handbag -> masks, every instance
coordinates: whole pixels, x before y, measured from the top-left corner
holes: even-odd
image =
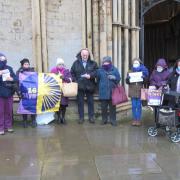
[[[141,100],[145,100],[144,101],[148,99],[148,89],[146,88],[141,88]]]
[[[64,83],[62,84],[62,88],[63,96],[66,97],[72,97],[77,96],[78,90],[78,83],[70,81],[72,82],[68,83]]]
[[[124,87],[120,85],[117,85],[112,91],[112,103],[113,105],[117,105],[128,101],[127,95],[126,95]]]

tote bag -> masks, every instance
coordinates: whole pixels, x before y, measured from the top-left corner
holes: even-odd
[[[72,97],[77,96],[78,90],[78,83],[70,81],[72,82],[68,83],[63,83],[62,88],[63,96],[66,97]]]
[[[113,105],[117,105],[128,101],[127,95],[126,95],[124,87],[120,85],[116,86],[112,91],[112,103]]]

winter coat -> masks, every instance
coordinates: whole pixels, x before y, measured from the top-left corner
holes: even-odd
[[[104,70],[102,67],[98,69],[97,74],[98,83],[99,91],[99,99],[102,100],[107,100],[111,99],[112,95],[112,89],[116,87],[115,86],[119,83],[120,79],[120,75],[118,69],[113,66],[112,67],[109,71]],[[108,75],[113,75],[117,78],[114,80],[112,80],[108,79]]]
[[[16,73],[17,78],[19,79],[19,73],[28,72],[34,72],[34,68],[32,68],[32,67],[27,69],[23,69],[21,66]]]
[[[56,67],[54,67],[51,71],[51,73],[60,74],[58,73],[62,74],[62,77],[63,83],[68,83],[72,80],[69,80],[73,78],[72,77],[70,71],[68,69],[64,68],[63,71],[61,71]],[[67,106],[69,102],[68,97],[64,97],[62,94],[61,101],[61,105],[66,105]]]
[[[77,59],[73,64],[71,68],[71,74],[73,78],[73,82],[74,81],[78,83],[78,90],[82,90],[86,91],[93,92],[95,91],[96,85],[95,81],[97,70],[98,67],[96,62],[91,60],[90,57],[87,61],[86,67],[84,68],[80,54],[78,54],[77,57]],[[90,79],[86,79],[86,78],[80,76],[85,74],[87,74],[86,73],[90,75]]]
[[[16,73],[16,76],[18,80],[17,87],[15,90],[15,91],[19,97],[20,99],[22,95],[19,87],[19,75],[20,73],[29,72],[34,72],[34,68],[32,68],[32,67],[27,69],[23,69],[21,66]]]
[[[158,89],[164,85],[166,85],[168,78],[170,74],[170,71],[169,71],[166,63],[164,59],[159,59],[155,67],[155,68],[152,73],[150,77],[150,85],[156,86],[157,90]],[[161,66],[165,69],[161,72],[159,72],[156,70],[157,66]]]
[[[17,83],[17,78],[14,72],[13,71],[12,67],[11,67],[7,65],[6,65],[4,69],[4,70],[7,69],[10,71],[10,75],[13,79],[13,81],[4,81],[2,80],[2,76],[0,76],[0,97],[6,98],[9,97],[13,96],[14,92],[15,92],[15,88],[14,88]]]
[[[136,68],[132,68],[131,71],[132,72],[142,72],[143,76],[143,82],[130,83],[129,79],[129,75],[127,75],[126,82],[128,85],[129,83],[129,94],[128,92],[129,97],[131,97],[140,98],[141,94],[141,88],[143,88],[144,82],[145,84],[147,80],[149,75],[148,69],[142,64],[140,64],[140,68],[139,66],[136,70]]]
[[[177,84],[179,76],[179,74],[174,70],[170,75],[168,80],[167,83],[168,84],[171,91],[176,91],[177,89]],[[170,106],[173,107],[174,107],[175,103],[176,105],[175,97],[171,96],[167,96],[169,103]],[[179,101],[178,107],[180,107],[180,103]]]

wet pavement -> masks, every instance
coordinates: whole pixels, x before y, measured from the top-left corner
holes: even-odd
[[[7,134],[4,136],[0,136],[0,180],[100,180],[180,180],[180,144],[171,143],[168,138],[162,130],[157,137],[149,137],[147,134],[147,128],[154,123],[151,119],[153,114],[148,114],[143,117],[143,126],[139,127],[132,127],[129,121],[120,122],[117,127],[113,127],[110,125],[101,126],[99,121],[94,126],[86,122],[82,126],[73,121],[68,122],[67,126],[61,126],[54,123],[46,126],[40,126],[35,129],[30,127],[26,129],[19,126],[16,127],[14,134]]]

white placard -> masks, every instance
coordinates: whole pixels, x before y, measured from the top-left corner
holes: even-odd
[[[143,80],[142,76],[143,76],[142,72],[131,72],[133,73],[129,73],[129,77],[130,77],[129,81],[130,83],[139,82],[143,82]]]
[[[2,80],[5,81],[8,79],[6,78],[10,78],[10,71],[7,69],[6,69],[2,71]]]

